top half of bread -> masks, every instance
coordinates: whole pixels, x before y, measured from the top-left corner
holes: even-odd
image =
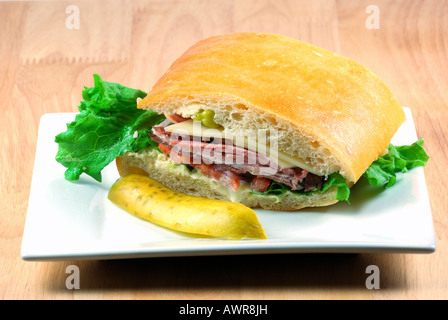
[[[212,109],[215,114],[215,121],[234,134],[243,134],[243,130],[277,129],[279,137],[279,150],[304,160],[323,176],[336,172],[355,183],[372,162],[387,149],[391,139],[406,117],[399,103],[388,87],[377,76],[355,61],[318,47],[293,39],[273,34],[243,32],[226,34],[209,38],[198,42],[177,59],[157,82],[145,98],[139,103],[138,107],[164,113],[190,117],[200,110]]]

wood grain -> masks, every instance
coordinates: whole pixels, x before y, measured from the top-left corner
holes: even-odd
[[[448,186],[444,174],[448,169],[448,83],[446,75],[448,68],[448,0],[382,0],[368,1],[330,0],[250,0],[84,1],[33,2],[0,2],[0,149],[1,170],[0,181],[0,299],[337,299],[448,299]],[[348,56],[362,63],[379,75],[394,91],[402,104],[411,108],[415,119],[418,135],[425,138],[425,148],[431,157],[425,171],[437,239],[437,251],[432,255],[398,254],[320,255],[276,255],[147,259],[104,261],[23,262],[20,257],[20,249],[29,195],[39,120],[43,113],[77,111],[83,85],[91,85],[93,72],[101,74],[105,79],[148,90],[175,58],[195,42],[207,36],[233,31],[256,31],[277,33],[303,40]],[[65,268],[72,263],[79,266],[81,274],[81,290],[67,290],[65,286]],[[381,290],[367,290],[365,286],[365,268],[373,263],[381,269]],[[70,3],[80,7],[80,30],[68,30],[64,24],[68,14],[64,11]],[[373,3],[380,9],[380,29],[365,28],[366,8]]]

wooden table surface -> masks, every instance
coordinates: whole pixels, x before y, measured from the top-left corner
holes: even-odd
[[[0,2],[0,165],[0,298],[6,299],[448,299],[448,180],[443,176],[447,172],[448,134],[448,0],[377,0],[373,1],[331,0],[310,1],[306,0],[257,0],[81,1],[76,0],[51,2]],[[30,189],[39,120],[44,113],[77,111],[83,86],[92,86],[92,73],[98,73],[105,79],[148,91],[174,59],[195,42],[205,37],[233,31],[254,31],[276,33],[310,42],[357,60],[372,70],[387,83],[403,105],[411,108],[419,137],[425,137],[425,147],[431,158],[425,170],[437,240],[437,251],[432,254],[362,254],[352,255],[300,254],[119,260],[93,261],[25,262],[19,257]],[[81,290],[67,290],[66,285],[66,267],[74,264],[80,268]],[[365,285],[367,265],[377,265],[380,271],[380,290],[368,290]],[[379,29],[371,28],[375,12],[367,9],[372,3],[379,12]],[[71,5],[75,5],[79,13],[79,29],[76,24]]]

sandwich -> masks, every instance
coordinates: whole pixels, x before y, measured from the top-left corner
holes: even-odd
[[[307,207],[329,206],[339,201],[349,201],[350,189],[362,176],[375,186],[391,187],[395,182],[397,172],[404,172],[417,166],[424,166],[429,158],[423,149],[423,138],[409,146],[393,146],[389,142],[405,119],[405,114],[397,99],[383,81],[362,65],[350,59],[307,43],[275,34],[240,32],[216,36],[199,41],[178,58],[147,93],[104,81],[96,74],[94,87],[85,89],[77,118],[55,139],[60,148],[55,159],[67,168],[65,178],[76,181],[83,172],[101,182],[101,170],[115,159],[120,177],[136,173],[157,180],[170,189],[190,195],[241,203],[249,207],[273,210],[297,210]]]

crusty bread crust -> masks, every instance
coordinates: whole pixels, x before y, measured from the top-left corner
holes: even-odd
[[[167,156],[154,150],[143,150],[136,153],[129,152],[123,156],[116,158],[116,163],[120,176],[125,176],[131,174],[138,174],[147,176],[160,182],[164,185],[176,191],[185,193],[194,196],[204,197],[221,200],[238,202],[252,208],[261,208],[271,210],[278,210],[287,211],[298,210],[307,207],[316,207],[327,206],[339,202],[334,199],[337,191],[336,187],[328,189],[326,192],[321,193],[317,191],[308,196],[304,195],[299,195],[288,192],[280,199],[276,197],[259,195],[253,194],[249,192],[245,193],[242,198],[235,200],[229,194],[225,192],[226,187],[217,188],[221,182],[206,177],[199,171],[192,174],[183,166],[176,164]]]
[[[375,75],[357,62],[301,41],[273,34],[244,32],[227,34],[206,39],[197,43],[176,60],[142,101],[138,104],[138,108],[151,109],[160,113],[179,114],[189,118],[201,109],[212,109],[215,113],[215,121],[236,135],[244,134],[241,130],[279,129],[279,150],[304,160],[322,175],[338,172],[352,182],[356,182],[374,160],[386,150],[392,137],[405,118],[402,108],[387,86]]]

